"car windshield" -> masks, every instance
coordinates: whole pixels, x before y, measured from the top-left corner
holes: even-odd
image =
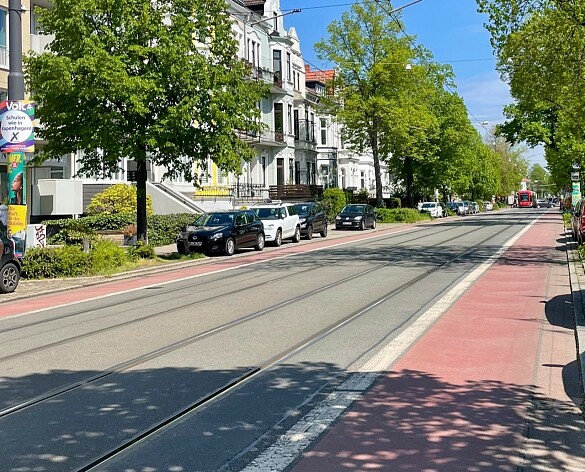
[[[343,214],[350,213],[364,213],[364,210],[365,206],[363,205],[348,205],[343,208],[343,209],[341,213]]]
[[[234,220],[236,213],[207,213],[202,215],[195,221],[194,226],[200,226],[198,227],[207,226],[223,226],[232,224]]]
[[[433,203],[423,203],[422,207],[423,209],[426,208],[435,208],[435,204]]]
[[[305,204],[296,204],[295,207],[298,214],[304,215],[309,214],[311,209],[311,205]]]
[[[281,212],[282,212],[281,208],[257,208],[253,210],[261,220],[276,220],[281,218]]]

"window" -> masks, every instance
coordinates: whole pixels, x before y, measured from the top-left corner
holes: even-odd
[[[292,106],[290,103],[288,106],[288,112],[287,116],[288,122],[288,133],[291,134],[293,133],[293,123]]]
[[[274,25],[273,23],[274,29],[274,30],[278,32],[278,16],[277,12],[275,12],[273,13],[274,19],[273,17]]]
[[[282,62],[281,51],[279,50],[273,50],[273,70],[275,77],[279,79],[280,80],[282,80]]]
[[[321,135],[321,145],[326,145],[327,143],[327,123],[325,119],[321,119],[320,121]]]
[[[287,64],[287,80],[290,81],[291,79],[291,55],[288,51],[286,54]]]

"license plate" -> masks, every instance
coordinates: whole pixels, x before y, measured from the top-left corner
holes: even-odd
[[[191,244],[194,246],[202,246],[202,242],[192,242]]]
[[[349,222],[343,222],[343,225],[350,225],[353,223]]]

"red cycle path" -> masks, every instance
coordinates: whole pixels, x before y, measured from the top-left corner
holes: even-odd
[[[575,363],[575,342],[571,324],[570,291],[565,253],[554,249],[563,230],[560,216],[549,212],[522,236],[448,311],[349,411],[295,467],[294,472],[359,470],[370,471],[513,471],[528,456],[535,455],[547,468],[533,470],[584,470],[583,465],[571,467],[570,451],[561,443],[555,451],[543,441],[537,453],[527,445],[526,436],[531,403],[561,402],[574,407],[565,391],[577,385],[578,373]],[[555,443],[560,434],[571,433],[558,424],[550,443]]]

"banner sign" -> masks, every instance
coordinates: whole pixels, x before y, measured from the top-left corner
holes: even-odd
[[[24,256],[26,234],[27,218],[26,191],[26,162],[24,152],[9,153],[7,157],[8,168],[7,172],[8,182],[8,212],[7,225],[8,231],[15,243],[15,252],[18,258]]]
[[[572,182],[571,202],[573,206],[576,205],[581,198],[581,193],[580,182]]]
[[[34,152],[34,131],[35,109],[34,102],[22,100],[12,101],[6,101],[0,102],[0,151],[7,153],[16,152]]]

